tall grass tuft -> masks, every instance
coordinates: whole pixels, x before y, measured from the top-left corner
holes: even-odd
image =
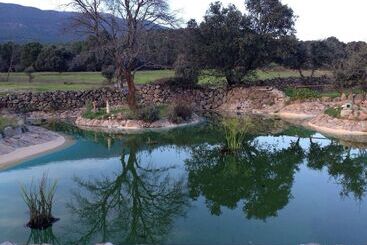
[[[254,126],[251,120],[252,119],[247,118],[245,119],[232,118],[228,119],[224,119],[222,122],[222,126],[224,130],[225,134],[226,144],[227,150],[231,151],[235,151],[239,150],[242,146],[244,140],[247,133],[254,128]]]
[[[42,177],[38,186],[33,185],[33,181],[28,189],[24,184],[21,188],[22,197],[29,209],[30,217],[29,221],[27,224],[28,227],[32,229],[38,229],[42,230],[51,227],[53,223],[57,221],[57,219],[53,217],[52,212],[54,197],[56,191],[57,181],[49,182],[48,177],[45,173]]]

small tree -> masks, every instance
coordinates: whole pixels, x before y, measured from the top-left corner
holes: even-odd
[[[199,70],[197,66],[184,55],[179,55],[174,65],[175,69],[175,77],[177,81],[183,84],[185,84],[192,85],[197,83],[198,81],[199,74]]]
[[[112,83],[112,79],[114,78],[115,72],[115,67],[112,65],[107,66],[103,67],[101,73],[104,78],[109,82],[107,83]]]
[[[346,57],[336,62],[333,68],[333,73],[336,80],[338,84],[337,85],[342,88],[349,85],[353,85],[354,83],[367,81],[367,45],[364,43],[349,44],[353,47],[348,48]]]
[[[34,67],[32,66],[27,67],[24,71],[25,73],[28,77],[28,81],[30,84],[35,77],[33,74],[35,71]]]
[[[21,51],[21,55],[20,60],[23,67],[29,67],[34,65],[36,61],[38,56],[41,52],[43,47],[42,44],[35,42],[30,42],[32,43],[25,44],[22,49]]]

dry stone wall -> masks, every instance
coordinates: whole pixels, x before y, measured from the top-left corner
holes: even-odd
[[[253,88],[239,87],[217,88],[202,87],[190,88],[180,88],[163,85],[147,85],[139,88],[137,96],[139,103],[148,105],[153,104],[170,104],[176,101],[183,102],[190,104],[197,110],[214,110],[219,108],[226,104],[231,103],[234,96],[240,101],[248,101],[256,106],[265,104],[270,105],[277,102],[274,97],[266,95],[266,91],[260,90],[256,94]],[[111,105],[117,105],[126,103],[127,94],[126,90],[120,90],[113,88],[103,88],[84,92],[70,91],[60,91],[41,93],[24,93],[8,95],[0,98],[0,109],[5,108],[10,111],[19,112],[33,112],[37,111],[52,112],[62,110],[73,110],[79,108],[84,107],[88,101],[96,101],[98,106],[104,107],[107,99]],[[266,102],[259,103],[259,98],[266,98]],[[233,107],[238,108],[237,104]]]
[[[5,108],[10,111],[20,112],[44,111],[49,112],[61,110],[69,110],[84,107],[88,101],[96,101],[99,106],[104,105],[107,99],[113,104],[124,103],[126,96],[124,92],[108,88],[102,88],[100,89],[85,91],[60,91],[40,93],[26,93],[12,94],[0,97],[0,109]]]

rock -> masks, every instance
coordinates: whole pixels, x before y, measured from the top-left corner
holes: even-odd
[[[323,101],[321,102],[331,102],[332,99],[329,97],[323,96],[321,100]]]
[[[7,241],[0,244],[1,245],[15,245],[17,244]]]
[[[344,119],[348,119],[350,115],[353,115],[353,110],[349,109],[343,109],[342,111],[341,109],[340,117]]]
[[[347,119],[350,120],[355,120],[356,118],[356,117],[352,112],[348,117]]]
[[[17,134],[17,130],[12,128],[13,127],[5,127],[3,131],[3,134],[5,138],[9,138],[15,136]]]
[[[362,102],[365,98],[363,94],[357,94],[354,98],[354,102],[355,104],[359,104],[362,103]]]
[[[349,94],[348,97],[349,102],[350,101],[354,101],[355,95],[356,94]]]
[[[363,121],[367,120],[367,113],[366,113],[362,111],[359,112],[358,120]]]
[[[367,122],[361,122],[361,129],[363,132],[367,132]]]
[[[140,125],[137,121],[133,120],[128,120],[127,119],[126,124],[125,126],[131,128],[140,128]]]
[[[347,97],[345,93],[342,93],[341,97],[340,98],[341,101],[343,101],[347,100]]]

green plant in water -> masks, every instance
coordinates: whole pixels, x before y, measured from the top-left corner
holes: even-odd
[[[53,217],[52,212],[54,197],[56,191],[57,181],[50,182],[46,174],[44,174],[41,179],[37,187],[32,182],[29,188],[24,185],[21,186],[21,193],[24,200],[29,209],[30,218],[27,226],[32,229],[37,229],[42,230],[51,227],[53,223],[59,220]]]
[[[233,118],[229,118],[231,119],[226,119],[222,121],[222,125],[225,133],[226,145],[227,149],[231,151],[235,151],[240,149],[244,140],[245,137],[248,132],[253,129],[254,126],[251,120],[252,119],[247,118],[243,119]]]

